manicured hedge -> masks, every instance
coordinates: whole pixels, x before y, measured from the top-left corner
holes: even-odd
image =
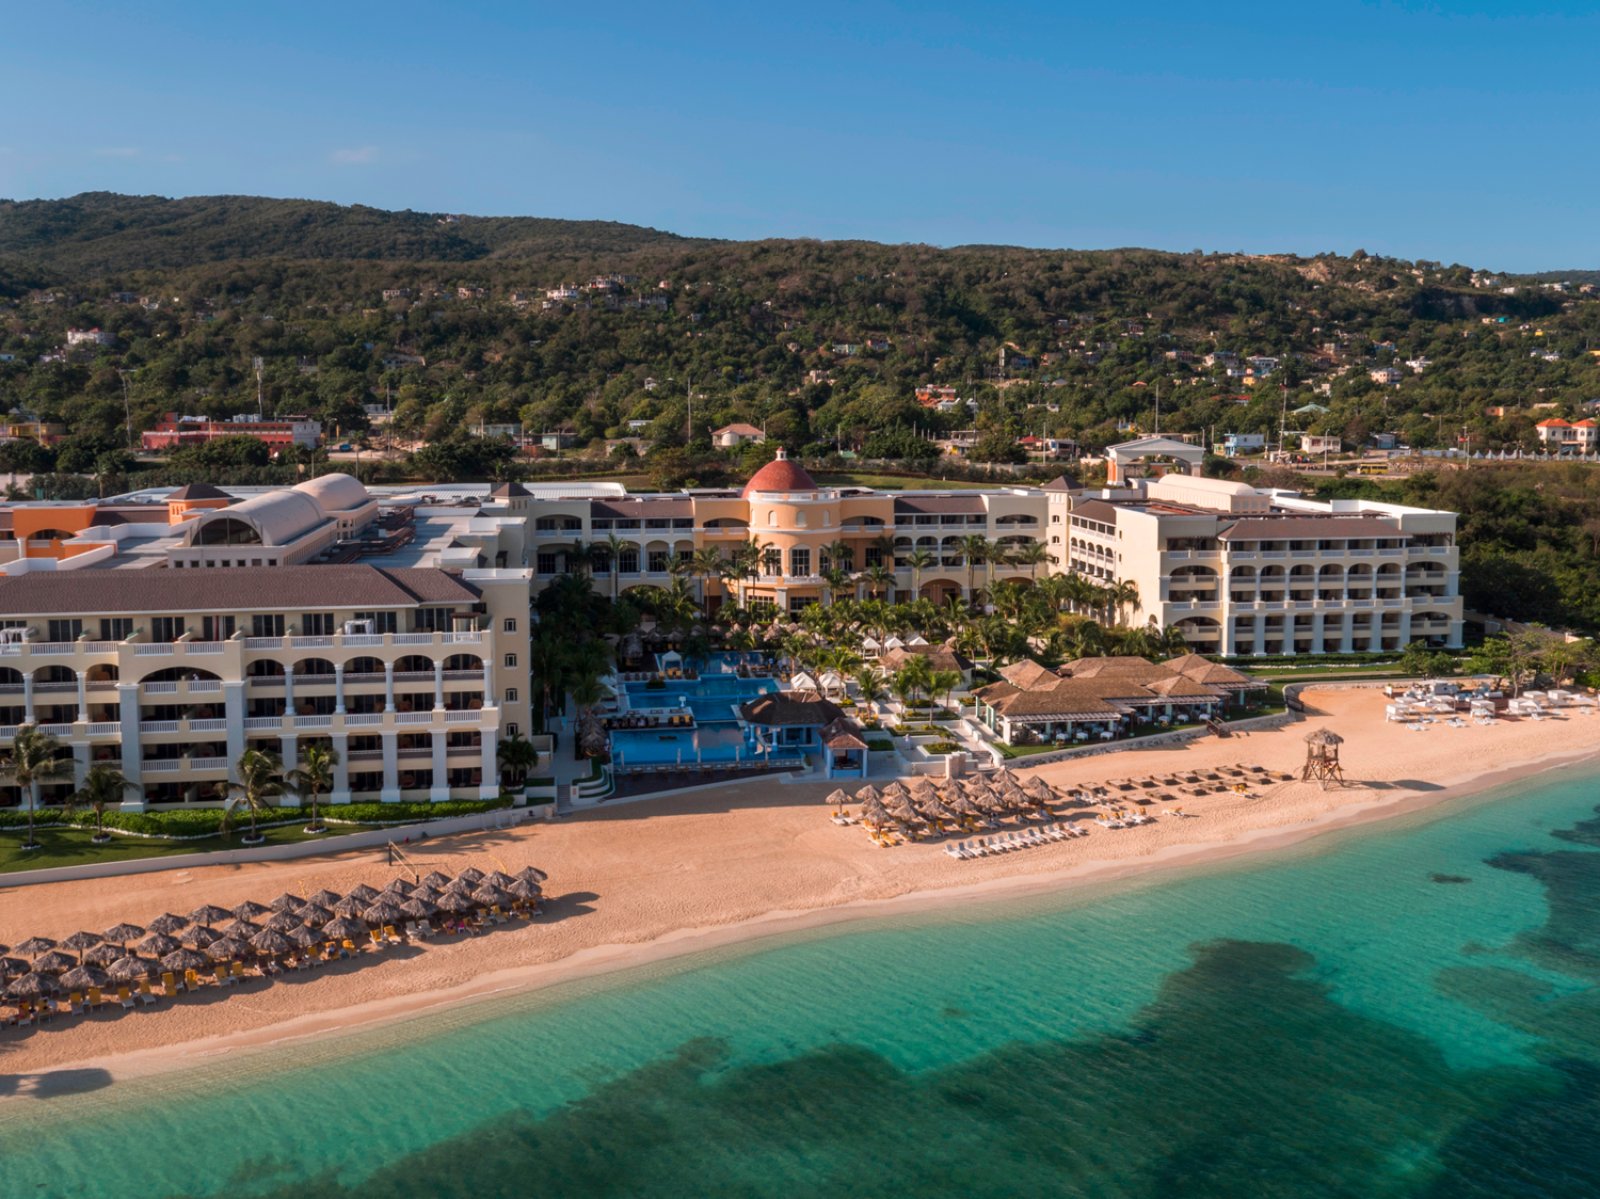
[[[492,800],[455,800],[434,802],[328,804],[319,805],[319,816],[333,823],[364,824],[412,823],[476,814],[511,806],[509,797]],[[220,807],[143,812],[108,811],[104,816],[105,828],[146,836],[185,838],[219,835],[223,814]],[[67,813],[45,807],[34,814],[36,826],[70,826],[92,828],[96,823],[93,811],[77,810]],[[301,809],[277,809],[258,819],[258,824],[266,826],[306,823],[310,818],[309,806]],[[27,812],[20,809],[0,809],[0,829],[24,829],[28,823]],[[237,813],[231,823],[235,830],[248,824],[248,817]]]

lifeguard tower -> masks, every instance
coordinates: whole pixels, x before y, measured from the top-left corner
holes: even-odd
[[[1344,786],[1339,747],[1343,741],[1342,737],[1322,727],[1310,733],[1304,738],[1307,745],[1307,754],[1302,775],[1302,781],[1320,781],[1324,790],[1335,784]]]

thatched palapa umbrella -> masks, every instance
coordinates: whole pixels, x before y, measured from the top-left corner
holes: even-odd
[[[82,963],[103,967],[125,955],[125,947],[104,942],[85,951],[82,957]]]
[[[247,940],[261,930],[263,926],[251,920],[242,918],[234,921],[222,931],[228,936],[240,940]]]
[[[309,925],[302,925],[284,932],[284,936],[297,947],[308,948],[318,944],[324,940],[322,933],[316,928]]]
[[[206,949],[207,954],[215,961],[231,961],[245,956],[248,950],[247,943],[235,938],[225,937],[212,942]]]
[[[459,877],[468,881],[476,885],[481,884],[485,877],[484,873],[476,868],[469,866],[460,872]]]
[[[416,885],[403,877],[396,877],[389,882],[384,889],[384,893],[396,893],[400,895],[409,895]]]
[[[164,970],[175,973],[204,969],[211,964],[207,955],[192,949],[180,948],[160,958],[160,965]]]
[[[218,940],[223,939],[223,933],[209,927],[201,925],[191,927],[183,932],[179,939],[184,943],[195,949],[203,950]]]
[[[343,917],[354,917],[359,915],[372,901],[361,899],[352,894],[332,905],[332,909],[336,915]]]
[[[943,804],[936,792],[931,791],[916,797],[913,801],[924,818],[931,821],[953,821],[957,818],[956,813]]]
[[[341,916],[331,921],[322,928],[321,933],[327,940],[344,940],[364,936],[367,930],[365,925],[353,918]]]
[[[519,879],[531,879],[532,881],[541,882],[548,880],[548,874],[542,870],[530,865],[518,871],[515,877]]]
[[[538,883],[531,880],[518,878],[514,880],[506,889],[509,894],[518,899],[530,901],[542,898],[542,889]]]
[[[102,943],[104,939],[101,934],[88,931],[79,931],[66,938],[61,944],[62,948],[74,951],[81,955],[84,951],[93,946]]]
[[[501,888],[486,883],[471,894],[472,901],[485,908],[509,904],[511,898],[507,892]]]
[[[292,942],[281,932],[271,929],[264,929],[249,940],[250,946],[262,954],[275,955],[290,952],[293,947]]]
[[[140,952],[157,957],[176,951],[182,944],[170,934],[152,933],[141,941],[137,947]]]
[[[442,889],[451,881],[451,877],[435,869],[423,877],[422,883],[432,887]]]
[[[271,908],[251,900],[247,900],[234,907],[231,912],[236,920],[253,920],[270,912]]]
[[[74,956],[62,950],[50,950],[35,959],[33,965],[34,972],[41,972],[59,974],[71,969],[79,964]]]
[[[153,963],[145,959],[134,956],[125,956],[111,963],[106,970],[111,979],[121,982],[134,982],[149,978],[153,972]]]
[[[286,892],[281,894],[270,902],[269,906],[274,912],[291,911],[296,910],[307,902],[305,898]]]
[[[381,899],[362,912],[361,917],[368,925],[379,926],[390,924],[401,918],[402,913],[398,905],[390,901]]]
[[[21,976],[9,984],[6,989],[7,997],[16,1000],[31,1000],[54,994],[60,989],[55,978],[51,975],[32,972]]]
[[[513,880],[512,876],[506,874],[499,870],[495,870],[486,876],[485,882],[502,889],[510,885]]]
[[[824,802],[835,807],[836,811],[841,810],[843,805],[848,802],[850,798],[846,792],[842,789],[836,789],[825,798]]]
[[[188,918],[191,921],[208,927],[215,923],[228,919],[230,914],[227,910],[213,904],[205,904],[190,913]]]
[[[308,897],[307,903],[330,909],[342,898],[340,894],[328,889],[322,889]]]
[[[860,814],[860,819],[865,822],[880,826],[891,822],[892,817],[875,790],[867,798],[861,801]],[[861,793],[857,793],[860,800]]]
[[[885,805],[896,822],[909,826],[926,824],[925,820],[906,795],[896,795],[886,798]]]
[[[330,908],[309,902],[295,913],[302,923],[320,925],[332,919],[335,914]]]
[[[263,922],[265,928],[280,932],[284,932],[303,923],[297,911],[279,910]]]
[[[116,925],[104,931],[103,936],[104,941],[116,945],[124,945],[144,935],[145,929],[135,924],[124,922]]]
[[[110,977],[104,969],[90,965],[80,965],[62,975],[60,979],[60,985],[69,990],[83,990],[93,987],[104,987],[109,985]]]
[[[15,947],[15,952],[31,958],[35,958],[48,951],[55,948],[56,942],[51,938],[34,935]]]
[[[192,922],[185,917],[170,913],[166,913],[149,922],[146,929],[150,932],[170,935],[188,926]]]
[[[880,792],[881,796],[886,802],[894,798],[906,797],[909,793],[903,784],[897,779],[885,785]]]
[[[32,968],[26,960],[20,958],[7,956],[0,956],[0,981],[8,980],[29,973]]]
[[[474,910],[476,906],[468,895],[452,891],[446,891],[436,903],[439,910],[455,914],[463,914]]]
[[[399,910],[406,915],[414,919],[424,920],[429,919],[437,912],[437,907],[432,903],[417,897],[412,897],[399,905]]]
[[[379,892],[368,884],[362,883],[351,889],[347,896],[369,905],[378,898]]]

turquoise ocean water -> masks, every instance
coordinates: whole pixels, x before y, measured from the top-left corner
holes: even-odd
[[[1437,812],[1322,839],[1245,865],[1043,899],[978,904],[957,912],[846,925],[520,996],[327,1044],[289,1047],[267,1062],[219,1063],[188,1075],[97,1088],[0,1107],[0,1196],[664,1196],[1429,1196],[1597,1196],[1600,1185],[1600,774],[1566,770]]]

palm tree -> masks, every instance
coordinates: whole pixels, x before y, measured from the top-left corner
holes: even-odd
[[[699,580],[699,602],[703,611],[707,606],[707,583],[713,580],[720,584],[724,576],[726,561],[716,546],[704,546],[694,551],[690,559],[692,572]]]
[[[825,584],[825,593],[823,607],[832,607],[835,595],[849,583],[850,577],[846,570],[838,567],[831,567],[821,574]]]
[[[857,687],[860,705],[864,706],[881,701],[885,694],[883,672],[877,666],[862,666],[855,670],[851,676]]]
[[[962,676],[960,670],[933,670],[930,676],[930,692],[935,695],[942,695],[944,699],[943,706],[948,709],[950,705],[950,695],[962,683]]]
[[[996,567],[1008,565],[1012,562],[1012,545],[998,539],[989,543],[985,552],[985,559],[987,582],[987,589],[992,596],[994,587]]]
[[[868,568],[862,575],[868,583],[869,591],[874,598],[879,598],[880,589],[886,597],[891,591],[894,583],[894,573],[881,563]]]
[[[907,555],[905,561],[912,571],[912,595],[914,600],[920,596],[920,580],[922,571],[938,562],[937,556],[922,548],[917,548]]]
[[[847,542],[841,539],[827,544],[821,547],[821,553],[831,567],[847,572],[853,567],[854,550],[852,546]]]
[[[1037,582],[1037,568],[1049,561],[1048,549],[1042,542],[1031,540],[1017,546],[1010,558],[1015,564],[1029,567],[1030,582]]]
[[[242,844],[258,844],[263,840],[257,828],[258,816],[276,806],[275,802],[284,792],[281,762],[277,755],[265,750],[247,749],[236,762],[237,780],[219,783],[216,788],[225,801],[220,831],[226,834],[233,811],[242,808],[249,814],[250,832]]]
[[[112,806],[123,801],[126,790],[130,785],[122,773],[110,765],[98,764],[91,767],[85,775],[83,786],[72,795],[70,802],[75,806],[87,808],[95,814],[95,832],[92,837],[93,844],[103,844],[112,838],[104,830],[103,819],[105,811]]]
[[[730,556],[728,574],[735,578],[738,584],[738,603],[741,608],[748,607],[747,589],[749,580],[759,577],[765,552],[767,547],[756,538],[752,537],[733,548]]]
[[[979,533],[974,533],[961,537],[959,545],[965,561],[967,573],[967,600],[970,605],[975,597],[975,574],[977,566],[986,560],[989,544],[988,538]]]
[[[1108,601],[1119,623],[1125,623],[1124,614],[1126,610],[1137,606],[1140,598],[1137,584],[1133,580],[1124,579],[1113,583],[1108,589]]]
[[[893,677],[891,685],[897,696],[901,696],[901,688],[903,683],[907,694],[914,700],[920,693],[931,691],[933,671],[925,657],[918,655],[909,658]]]
[[[590,550],[609,565],[611,599],[614,603],[618,599],[620,582],[620,564],[621,552],[632,544],[613,533],[608,534],[604,542],[593,543]]]
[[[288,776],[288,783],[298,793],[310,795],[312,807],[311,823],[304,831],[310,833],[319,833],[325,830],[319,818],[319,800],[322,795],[331,791],[335,783],[338,754],[331,746],[314,743],[302,749],[298,766]]]
[[[530,772],[537,767],[539,754],[532,742],[519,731],[501,739],[497,747],[497,761],[501,768],[503,781],[507,779],[514,785],[524,785]]]
[[[39,805],[41,784],[71,776],[71,764],[62,758],[63,746],[54,736],[40,732],[34,724],[24,724],[17,727],[10,753],[0,764],[0,776],[6,777],[23,791],[28,813],[27,842],[21,847],[26,851],[40,847],[34,836],[34,814]]]

